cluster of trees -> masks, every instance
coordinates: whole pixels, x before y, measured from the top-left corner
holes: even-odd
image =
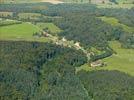
[[[26,42],[0,41],[0,99],[3,100],[59,100],[115,100],[134,100],[133,92],[134,93],[133,83],[134,85],[134,78],[126,74],[114,71],[102,71],[88,72],[82,71],[75,74],[75,68],[80,66],[87,62],[86,55],[82,51],[60,46],[50,43]],[[97,18],[99,16],[108,16],[115,17],[120,20],[120,22],[133,27],[134,25],[134,18],[133,20],[134,9],[98,9],[93,5],[85,4],[81,5],[69,4],[65,4],[53,5],[45,3],[39,3],[37,4],[1,4],[0,11],[10,11],[15,13],[10,17],[15,19],[19,12],[30,12],[39,13],[43,15],[56,16],[62,16],[62,18],[54,20],[50,20],[54,23],[64,31],[58,34],[60,37],[64,37],[70,40],[73,40],[81,43],[81,45],[86,48],[94,47],[101,51],[105,51],[105,53],[100,55],[93,55],[91,60],[93,61],[109,56],[113,53],[112,49],[108,45],[108,41],[113,40],[118,40],[122,43],[124,47],[129,48],[134,48],[134,34],[124,32],[121,27],[114,27],[104,22]],[[35,24],[34,20],[31,21]],[[24,20],[26,21],[30,19]]]
[[[47,18],[42,17],[37,20],[25,19],[22,21],[43,22],[55,22],[55,20],[58,20],[57,25],[65,31],[60,34],[61,36],[66,35],[66,37],[72,39],[77,40],[81,42],[85,45],[91,45],[92,39],[94,43],[96,43],[99,45],[106,44],[107,40],[104,38],[113,38],[113,37],[118,40],[122,43],[123,47],[126,47],[133,48],[134,43],[133,42],[133,36],[132,38],[133,33],[131,33],[128,35],[129,34],[122,31],[124,30],[118,27],[113,27],[97,19],[96,17],[102,16],[113,17],[118,19],[120,23],[133,27],[134,27],[134,21],[133,17],[134,12],[134,8],[130,9],[111,9],[113,8],[106,9],[102,8],[98,8],[94,5],[88,4],[64,4],[54,5],[47,3],[38,3],[34,4],[1,4],[0,11],[5,11],[14,12],[14,17],[12,17],[17,19],[16,15],[21,12],[27,13],[25,12],[34,13],[39,13],[43,15],[52,16],[62,16],[63,20],[61,21],[60,22],[59,19]],[[89,34],[90,32],[91,37],[90,39]],[[101,42],[95,42],[97,41],[103,41]],[[95,37],[97,39],[94,39],[92,38]],[[81,34],[78,33],[82,32],[81,33]],[[93,28],[96,27],[98,28]]]
[[[101,70],[103,71],[96,71],[88,72],[82,71],[78,73],[78,76],[83,84],[88,93],[93,99],[94,100],[133,100],[134,98],[134,86],[133,88],[134,82],[134,77],[128,75],[121,72],[115,71],[105,71]]]
[[[23,22],[17,21],[9,21],[2,19],[1,23],[0,21],[0,26],[4,26],[16,24],[21,24]]]
[[[101,16],[108,16],[115,17],[122,23],[130,26],[134,26],[134,21],[133,17],[134,12],[134,8],[130,9],[116,9],[108,8],[106,9],[102,8],[98,8],[94,5],[90,4],[64,4],[54,5],[47,3],[35,3],[37,4],[33,3],[29,3],[31,4],[1,4],[0,11],[6,11],[19,13],[20,12],[40,13],[43,14],[53,16],[61,15],[62,16],[67,13],[74,12],[83,12],[87,13],[86,12],[94,15]]]
[[[81,71],[76,73],[74,68],[80,66],[87,62],[86,56],[80,51],[55,45],[50,43],[45,43],[29,42],[7,42],[1,41],[0,44],[0,99],[3,100],[58,100],[93,100],[91,99],[100,100],[115,100],[119,99],[124,100],[133,100],[133,94],[134,90],[133,86],[134,82],[134,78],[128,75],[115,71],[99,71],[89,72]]]
[[[63,36],[64,36],[68,39],[71,40],[79,41],[85,47],[95,47],[99,49],[105,50],[108,45],[107,41],[110,40],[114,39],[118,40],[120,37],[120,35],[124,33],[121,28],[117,27],[113,27],[110,25],[102,21],[95,16],[82,12],[84,13],[80,12],[82,13],[74,13],[66,14],[66,16],[62,19],[55,21],[55,24],[63,30],[65,30],[58,35]]]
[[[37,100],[48,99],[54,100],[55,97],[59,100],[60,96],[57,94],[59,90],[59,93],[64,94],[63,98],[67,99],[72,97],[77,98],[87,98],[84,90],[77,78],[75,78],[75,72],[74,70],[76,66],[79,66],[87,62],[87,58],[86,58],[85,54],[82,53],[82,51],[76,51],[75,49],[67,48],[48,43],[26,42],[7,42],[1,41],[0,44],[0,95],[0,99],[3,100],[14,100],[18,99],[23,100],[27,100],[31,99],[32,100],[35,98],[41,98]],[[70,93],[71,89],[74,89],[75,92],[78,88],[78,91],[76,94]],[[72,86],[69,84],[75,80],[77,84],[72,84]],[[65,89],[63,88],[67,88],[66,89],[67,94],[63,92]],[[78,97],[75,95],[79,95]],[[67,79],[70,78],[70,80]],[[69,77],[71,76],[72,78]],[[67,85],[62,85],[65,84]],[[79,87],[76,86],[78,85]],[[78,100],[80,99],[75,99]]]

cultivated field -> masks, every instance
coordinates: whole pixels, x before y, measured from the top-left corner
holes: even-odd
[[[110,57],[103,59],[103,60],[107,65],[108,66],[93,68],[91,68],[89,64],[86,64],[78,68],[76,68],[76,70],[77,72],[81,70],[91,71],[94,70],[117,70],[123,72],[124,72],[133,76],[134,76],[134,50],[132,49],[127,49],[121,48],[121,44],[120,43],[116,41],[112,41],[111,43],[110,41],[110,45],[117,53],[118,54],[114,54]]]

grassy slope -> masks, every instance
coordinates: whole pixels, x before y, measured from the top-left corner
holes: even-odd
[[[0,27],[0,40],[22,40],[33,41],[37,40],[35,41],[46,41],[46,39],[38,38],[33,37],[33,33],[38,32],[41,30],[40,28],[32,24],[28,23],[21,23],[23,24],[12,25],[4,26]]]
[[[115,4],[110,5],[112,4],[97,4],[97,7],[100,8],[124,8],[131,9],[133,6],[134,8],[134,4],[117,4],[119,5]]]
[[[37,26],[41,28],[41,29],[48,28],[49,31],[53,33],[57,33],[61,31],[57,26],[52,23],[37,23]]]
[[[121,47],[120,43],[116,41],[112,41],[111,43],[110,41],[110,46],[118,53],[116,54],[115,54],[110,57],[103,59],[103,61],[107,63],[107,66],[103,67],[93,68],[91,68],[89,64],[86,64],[78,68],[76,68],[76,71],[83,70],[89,71],[96,70],[116,70],[127,73],[133,76],[134,76],[134,50],[132,49],[125,49],[121,48]]]
[[[134,32],[134,27],[130,27],[126,25],[119,23],[118,19],[111,17],[98,17],[102,19],[101,20],[105,21],[105,22],[110,24],[114,26],[121,26],[125,31],[130,32]]]

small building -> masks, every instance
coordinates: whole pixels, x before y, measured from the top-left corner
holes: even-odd
[[[75,45],[77,49],[80,49],[81,47],[79,42],[77,42],[73,45]]]
[[[92,68],[93,67],[101,67],[105,64],[100,60],[96,60],[98,61],[93,62],[90,64]]]
[[[43,32],[42,35],[42,36],[47,37],[49,37],[49,34],[47,32]]]
[[[62,39],[63,42],[66,42],[67,41],[64,36]]]

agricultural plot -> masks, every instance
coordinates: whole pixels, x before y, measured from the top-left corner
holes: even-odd
[[[134,32],[134,27],[130,27],[121,23],[119,23],[118,19],[111,17],[99,17],[101,20],[114,26],[118,26],[122,27],[125,31],[130,32]]]
[[[42,30],[40,28],[30,23],[23,23],[21,24],[17,24],[5,26],[0,27],[0,40],[15,40],[20,41],[24,40],[29,41],[39,41],[44,42],[49,40],[50,39],[42,38],[34,37],[33,34],[37,32],[39,32]]]
[[[114,52],[115,50],[117,54],[114,54],[110,57],[103,59],[103,60],[106,64],[106,66],[102,67],[91,68],[90,65],[91,64],[87,64],[80,66],[82,67],[76,68],[76,72],[80,71],[81,70],[91,71],[94,70],[117,70],[123,72],[124,72],[133,76],[134,76],[134,50],[132,49],[127,49],[121,48],[121,44],[120,43],[116,41],[112,41],[111,43],[110,41],[110,45],[114,50]]]

